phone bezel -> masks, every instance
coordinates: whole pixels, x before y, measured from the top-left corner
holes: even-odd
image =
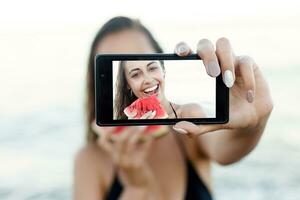
[[[97,125],[101,126],[138,125],[171,125],[183,120],[192,122],[196,124],[223,124],[228,122],[229,118],[229,90],[223,82],[221,73],[216,79],[216,118],[201,118],[157,119],[150,119],[128,120],[113,120],[113,90],[112,61],[131,60],[191,60],[202,59],[196,54],[194,54],[183,57],[181,57],[175,54],[165,54],[159,53],[157,54],[99,54],[95,56],[95,74],[94,78],[95,84],[95,109],[96,121]]]

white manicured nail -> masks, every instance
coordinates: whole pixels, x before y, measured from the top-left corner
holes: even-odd
[[[186,52],[187,50],[186,46],[185,45],[181,45],[178,49],[178,53],[180,53],[181,54]]]
[[[230,88],[233,86],[234,82],[233,74],[232,74],[231,70],[226,70],[224,73],[224,82],[227,87]]]
[[[217,77],[220,73],[221,72],[220,69],[219,65],[216,61],[212,60],[214,61],[210,61],[208,64],[207,68],[210,76],[215,77]]]
[[[177,128],[173,126],[173,129],[177,132],[181,134],[187,134],[187,131],[183,129],[179,128]]]
[[[152,112],[152,116],[155,116],[156,115],[156,111],[155,110]]]

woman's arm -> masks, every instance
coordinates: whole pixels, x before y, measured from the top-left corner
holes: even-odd
[[[252,151],[257,144],[263,132],[267,122],[270,113],[267,113],[254,127],[248,127],[237,129],[222,129],[210,132],[206,134],[200,135],[196,137],[199,150],[205,154],[208,158],[217,162],[223,165],[234,163],[242,158]],[[193,104],[193,106],[187,106],[182,113],[183,117],[196,117],[203,116],[203,111],[199,105]],[[189,130],[192,132],[193,130]]]
[[[268,119],[269,115],[268,115],[257,124],[257,126],[251,128],[237,129],[225,129],[212,132],[208,134],[201,135],[198,139],[198,143],[204,150],[207,155],[213,160],[214,160],[220,164],[225,165],[231,164],[238,161],[244,157],[254,149],[263,133],[265,127]]]

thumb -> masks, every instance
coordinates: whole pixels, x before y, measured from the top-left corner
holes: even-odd
[[[209,125],[197,125],[191,122],[185,121],[181,121],[177,123],[173,126],[173,128],[174,130],[180,133],[190,135],[188,134],[196,135],[200,135],[209,132],[221,129],[222,127],[223,126],[219,124]]]

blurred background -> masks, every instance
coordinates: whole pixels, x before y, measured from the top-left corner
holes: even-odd
[[[84,143],[84,118],[83,114],[85,77],[88,53],[93,37],[102,24],[112,17],[122,15],[140,19],[153,33],[166,52],[171,53],[177,42],[185,40],[194,50],[199,39],[207,38],[214,42],[220,37],[229,37],[236,54],[241,55],[246,54],[254,58],[263,72],[270,86],[274,104],[274,109],[264,134],[257,148],[240,162],[229,166],[213,165],[214,195],[216,200],[251,199],[295,200],[300,198],[299,190],[300,186],[300,128],[299,85],[300,61],[299,56],[300,36],[300,2],[291,0],[279,1],[214,1],[141,1],[122,0],[99,1],[39,1],[35,0],[21,1],[12,0],[0,2],[0,168],[0,200],[31,199],[72,199],[73,165],[74,155]]]

